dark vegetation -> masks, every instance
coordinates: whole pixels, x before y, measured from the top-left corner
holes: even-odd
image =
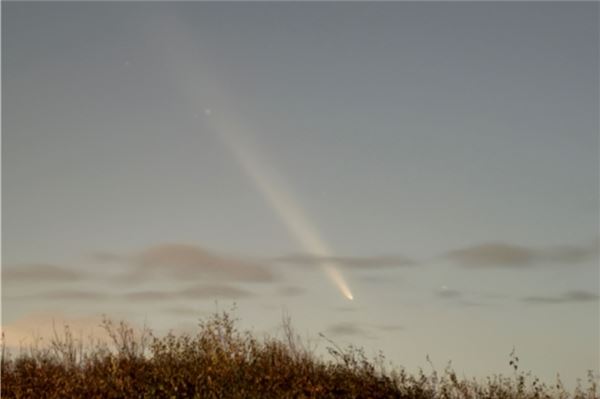
[[[586,399],[599,398],[595,377],[590,372],[587,388],[578,387],[568,394],[558,379],[551,387],[518,370],[519,359],[512,353],[510,357],[510,376],[492,376],[483,381],[460,379],[449,366],[442,372],[407,374],[403,369],[387,371],[383,355],[369,361],[361,349],[353,347],[341,348],[329,341],[329,361],[319,357],[294,334],[288,319],[283,322],[283,338],[266,338],[258,341],[251,333],[238,331],[235,321],[225,312],[200,322],[196,335],[168,335],[156,338],[148,328],[136,331],[124,322],[116,324],[105,318],[103,326],[111,340],[106,343],[98,342],[86,349],[67,327],[52,338],[47,348],[32,347],[13,358],[2,350],[1,369],[1,398],[571,398]]]

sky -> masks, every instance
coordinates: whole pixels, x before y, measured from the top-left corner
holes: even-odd
[[[510,372],[509,355],[514,346],[522,368],[552,382],[558,372],[567,384],[600,370],[599,173],[599,3],[306,3],[2,2],[2,326],[12,346],[47,332],[53,318],[92,332],[102,314],[163,330],[189,331],[212,311],[234,309],[242,327],[260,334],[279,334],[282,315],[289,315],[297,331],[324,347],[319,332],[341,344],[362,345],[370,356],[380,350],[395,366],[428,371],[427,354],[440,370],[448,363],[470,378]]]

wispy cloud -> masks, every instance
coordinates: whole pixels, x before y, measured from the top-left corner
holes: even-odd
[[[460,299],[462,300],[457,301],[457,304],[463,307],[484,307],[494,306],[487,303],[470,300],[464,300]]]
[[[539,249],[518,245],[499,242],[492,242],[472,246],[450,251],[445,254],[444,258],[458,265],[470,268],[494,268],[498,267],[513,268],[523,268],[530,267],[543,262],[566,264],[578,263],[594,258],[598,256],[598,249],[596,244],[585,246],[555,246]]]
[[[72,289],[58,289],[54,290],[20,296],[10,297],[5,299],[20,300],[28,300],[61,301],[66,301],[70,302],[75,301],[101,301],[109,299],[111,296],[105,293],[96,291]]]
[[[358,308],[354,306],[338,306],[333,309],[340,312],[354,312],[358,310]]]
[[[80,281],[87,277],[85,273],[50,264],[23,264],[6,267],[2,271],[2,279],[7,282],[71,282]]]
[[[439,298],[446,299],[456,299],[462,297],[462,293],[458,290],[446,287],[447,286],[443,286],[438,289],[434,291],[434,295]]]
[[[594,302],[598,302],[600,298],[597,294],[586,291],[576,290],[574,291],[569,291],[559,296],[531,296],[522,298],[522,302],[530,303],[535,304],[556,304],[571,303]]]
[[[366,336],[368,335],[364,329],[360,327],[358,323],[352,322],[340,322],[331,325],[328,327],[327,332],[333,335],[340,336]]]
[[[180,299],[195,300],[219,298],[226,299],[235,299],[251,297],[255,295],[254,293],[237,287],[221,284],[204,284],[188,286],[182,289],[169,291],[153,290],[145,290],[114,294],[90,290],[66,289],[60,289],[31,294],[17,297],[10,297],[7,299],[15,299],[55,301],[103,301],[107,300],[124,301],[128,303],[137,302],[156,302],[163,303]]]
[[[174,299],[174,296],[172,292],[159,291],[151,290],[147,290],[145,291],[131,292],[123,295],[123,298],[127,300],[127,301],[136,302],[159,301],[163,301],[169,299]]]
[[[296,286],[284,286],[279,288],[278,293],[279,295],[284,296],[290,297],[291,296],[297,296],[302,295],[306,293],[306,289],[302,287]]]
[[[433,295],[443,301],[454,306],[467,307],[477,307],[486,306],[490,305],[484,301],[481,301],[482,297],[488,298],[499,297],[496,295],[491,295],[478,293],[476,292],[461,290],[443,285],[433,291]]]
[[[77,300],[77,301],[84,300],[91,300],[93,301],[106,299],[108,297],[105,293],[99,292],[80,290],[58,290],[39,295],[42,297],[47,299],[58,300],[66,300],[70,301]]]
[[[254,296],[252,292],[239,288],[226,285],[199,285],[185,289],[180,292],[181,298],[192,299],[220,298],[231,299],[244,298]]]
[[[489,267],[502,266],[519,267],[528,266],[532,264],[535,258],[535,253],[531,249],[521,246],[502,243],[487,243],[450,251],[445,255],[447,259],[466,267]]]
[[[365,338],[376,338],[372,331],[388,332],[388,333],[401,331],[404,330],[404,326],[397,324],[376,324],[360,323],[349,321],[345,321],[332,324],[327,328],[326,333],[336,336],[342,337],[347,336],[359,336]]]
[[[370,270],[384,268],[405,267],[414,266],[418,264],[415,260],[400,255],[394,256],[379,256],[365,257],[343,256],[335,256],[327,257],[308,254],[290,254],[272,259],[276,263],[315,267],[328,262],[333,262],[347,269],[362,270]]]
[[[141,302],[163,302],[171,300],[184,299],[196,299],[194,300],[213,298],[233,299],[244,298],[254,296],[252,292],[237,287],[220,284],[204,284],[202,285],[196,285],[178,290],[165,291],[155,290],[150,290],[131,292],[122,295],[122,298],[128,301]]]
[[[127,257],[114,253],[107,251],[96,251],[88,254],[87,258],[95,262],[102,263],[111,263],[116,262],[127,261]]]
[[[165,244],[149,248],[136,255],[129,257],[128,262],[132,265],[133,271],[127,276],[126,281],[142,281],[152,277],[164,277],[174,280],[187,281],[191,280],[218,281],[269,282],[276,280],[275,274],[266,266],[253,262],[217,254],[194,245],[180,244]]]
[[[579,247],[575,246],[557,246],[548,248],[539,252],[538,257],[542,260],[558,263],[570,264],[571,263],[577,263],[592,259],[597,258],[598,254],[598,246],[593,244],[592,245]]]

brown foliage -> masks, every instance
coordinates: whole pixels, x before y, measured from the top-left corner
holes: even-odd
[[[334,360],[326,361],[315,356],[292,331],[289,319],[284,319],[284,339],[267,338],[259,341],[247,332],[238,332],[233,319],[225,312],[201,322],[195,335],[175,335],[171,333],[163,337],[156,337],[146,327],[138,333],[124,322],[116,324],[105,318],[103,325],[111,339],[110,343],[97,343],[87,351],[66,326],[62,334],[55,333],[48,349],[33,348],[13,359],[2,351],[1,368],[1,394],[3,398],[479,398],[561,398],[594,399],[598,397],[595,378],[590,374],[588,390],[578,389],[571,395],[567,394],[559,382],[553,388],[542,384],[517,370],[518,358],[511,353],[510,365],[515,369],[513,378],[499,376],[489,377],[485,383],[459,379],[449,366],[440,377],[435,370],[428,376],[421,371],[417,376],[408,375],[404,370],[385,371],[383,355],[371,362],[367,359],[362,349],[353,347],[341,348],[331,341],[328,350]]]

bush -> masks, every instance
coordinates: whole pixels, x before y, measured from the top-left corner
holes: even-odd
[[[319,357],[294,334],[288,319],[283,322],[284,339],[266,338],[260,341],[247,332],[238,331],[235,320],[224,312],[200,322],[198,333],[157,337],[147,328],[136,331],[124,322],[116,324],[105,318],[103,326],[110,338],[109,343],[99,343],[85,349],[66,326],[62,334],[55,333],[48,348],[32,348],[13,359],[2,350],[1,369],[1,397],[6,398],[491,398],[561,398],[598,399],[596,379],[591,373],[588,377],[589,387],[584,390],[579,385],[573,394],[567,394],[559,380],[555,386],[549,387],[529,375],[518,372],[518,358],[512,354],[510,366],[514,368],[514,377],[493,376],[482,382],[459,379],[449,365],[440,376],[435,370],[428,376],[422,371],[415,376],[409,375],[402,369],[385,372],[383,354],[370,362],[363,350],[355,347],[341,348],[329,339],[331,360],[326,361]]]

